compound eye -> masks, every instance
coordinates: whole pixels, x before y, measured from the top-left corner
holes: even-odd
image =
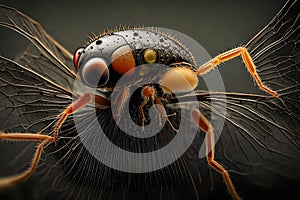
[[[81,47],[77,49],[74,54],[73,59],[73,63],[76,70],[78,69],[78,64],[80,56],[84,48]]]
[[[82,69],[82,77],[85,83],[90,86],[96,88],[96,87],[100,87],[104,85],[108,82],[109,78],[109,71],[106,63],[103,59],[99,58],[92,58],[86,63]]]
[[[136,66],[135,60],[131,47],[128,45],[126,45],[119,48],[112,54],[111,61],[113,70],[117,72],[118,74],[123,75],[127,73],[128,72],[131,74],[133,74]]]

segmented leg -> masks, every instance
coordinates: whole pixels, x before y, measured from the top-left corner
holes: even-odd
[[[117,90],[117,96],[115,97],[113,102],[112,103],[115,107],[116,105],[115,117],[119,118],[117,119],[118,121],[121,114],[121,110],[123,109],[124,105],[128,98],[129,94],[129,92],[128,87],[123,87]]]
[[[144,113],[143,108],[147,103],[147,101],[145,100],[140,104],[139,108],[139,112],[141,117],[142,123],[142,127],[144,127],[145,117]]]
[[[193,110],[191,113],[191,117],[202,130],[207,134],[206,141],[206,152],[207,156],[206,156],[209,166],[221,174],[229,192],[231,194],[232,198],[237,200],[241,199],[237,192],[236,191],[230,178],[229,174],[225,168],[220,164],[216,161],[214,159],[214,143],[215,145],[214,139],[214,135],[212,126],[202,113],[198,110]]]
[[[242,58],[247,68],[247,69],[253,77],[260,89],[268,93],[277,98],[279,98],[279,94],[266,86],[263,84],[256,70],[256,66],[255,66],[249,53],[245,47],[240,47],[233,49],[223,53],[217,56],[203,65],[197,70],[197,74],[200,75],[204,74],[208,72],[221,63],[229,60],[233,58],[241,55]]]
[[[167,114],[164,108],[163,109],[163,104],[159,98],[157,97],[155,97],[155,103],[159,105],[162,105],[160,106],[155,106],[156,109],[161,116],[163,116],[170,126],[174,131],[178,132],[178,129],[175,128],[169,119],[170,118],[168,117],[172,115],[168,115]]]
[[[54,137],[38,134],[32,134],[28,133],[26,134],[18,133],[14,133],[10,134],[0,133],[0,139],[6,140],[10,140],[33,141],[38,141],[42,140],[42,141],[38,146],[36,150],[35,154],[31,162],[31,163],[30,167],[26,170],[19,174],[6,177],[0,178],[0,188],[3,188],[10,187],[19,183],[25,180],[31,176],[35,171],[38,165],[44,146],[46,143],[54,141]]]
[[[159,115],[164,117],[174,131],[178,132],[178,130],[174,128],[173,124],[171,122],[168,117],[171,115],[168,115],[163,107],[163,103],[161,102],[160,98],[156,96],[154,87],[149,86],[145,86],[142,91],[142,95],[144,99],[144,100],[139,107],[139,111],[142,119],[142,126],[144,126],[145,117],[144,115],[143,108],[147,103],[151,99],[153,105],[155,109],[158,113]],[[156,106],[156,104],[160,105],[162,106]]]
[[[79,110],[86,105],[92,101],[94,102],[96,106],[101,108],[105,108],[110,106],[110,101],[105,98],[98,95],[88,93],[83,95],[73,103],[68,106],[59,116],[59,119],[54,129],[54,136],[55,140],[57,140],[58,134],[58,132],[60,128],[69,115],[70,115]]]
[[[42,141],[37,148],[34,156],[31,163],[30,167],[25,171],[19,174],[10,176],[8,177],[0,178],[0,188],[9,187],[14,185],[25,180],[31,176],[35,171],[38,165],[45,144],[49,142],[53,142],[57,141],[58,136],[58,132],[61,126],[69,115],[74,113],[93,100],[98,107],[103,108],[108,107],[110,104],[109,100],[108,100],[103,97],[96,95],[89,94],[85,94],[76,101],[67,107],[64,112],[63,112],[58,116],[60,117],[54,129],[54,135],[52,136],[45,135],[38,133],[35,134],[31,133],[10,133],[8,134],[4,133],[0,133],[0,140],[25,141]]]

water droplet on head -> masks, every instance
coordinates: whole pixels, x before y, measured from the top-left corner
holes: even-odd
[[[144,44],[144,46],[148,47],[149,45],[150,47],[150,43],[148,39]]]
[[[138,43],[135,45],[135,49],[142,49],[143,47],[142,43]]]
[[[96,43],[96,45],[100,45],[102,42],[102,40],[97,40]]]
[[[167,48],[170,46],[169,42],[165,41],[162,43],[162,47]]]

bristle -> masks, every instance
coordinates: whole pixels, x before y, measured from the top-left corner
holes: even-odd
[[[170,32],[170,33],[160,31],[159,28],[160,27],[148,27],[148,30],[159,34],[166,37],[171,39],[177,43],[179,45],[187,51],[185,52],[189,52],[191,59],[192,57],[193,63],[196,63],[195,59],[191,52],[189,50],[184,44],[183,46],[183,42],[180,39],[176,38],[176,36]]]
[[[117,25],[113,27],[108,27],[103,30],[100,34],[96,34],[92,32],[91,34],[86,37],[88,37],[88,41],[85,41],[85,45],[87,46],[91,43],[100,38],[106,35],[108,35],[114,32],[130,30],[145,29],[145,25],[121,25],[117,26]],[[147,29],[152,32],[154,32],[169,38],[176,42],[183,48],[188,52],[190,52],[188,48],[185,46],[183,44],[180,40],[175,37],[172,33],[168,33],[160,31],[159,28],[160,27],[148,27]],[[195,63],[195,60],[192,54],[190,55],[194,63]]]
[[[129,30],[134,29],[140,29],[144,28],[144,25],[133,25],[135,26],[129,25],[122,25],[120,24],[119,26],[109,27],[105,28],[101,33],[97,34],[93,33],[93,32],[89,35],[87,36],[89,40],[85,41],[85,45],[87,46],[91,43],[100,38],[106,35],[108,35],[114,32]]]

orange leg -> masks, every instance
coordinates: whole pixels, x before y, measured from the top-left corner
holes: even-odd
[[[227,188],[233,199],[237,199],[235,200],[241,199],[237,192],[236,191],[230,178],[229,174],[225,168],[220,164],[216,161],[214,159],[214,143],[215,145],[214,138],[213,129],[210,123],[200,111],[196,109],[191,112],[191,116],[192,118],[203,131],[207,134],[206,141],[206,148],[207,158],[206,156],[209,166],[211,167],[222,175]]]
[[[245,47],[240,47],[233,49],[223,53],[217,56],[200,67],[197,71],[197,75],[202,75],[208,72],[218,65],[223,62],[225,62],[233,58],[241,55],[242,58],[247,68],[247,69],[253,77],[260,89],[268,93],[277,98],[279,98],[279,94],[266,86],[262,83],[261,79],[260,79],[255,66],[250,55]]]
[[[154,105],[154,101],[155,89],[153,87],[149,86],[145,86],[143,89],[141,94],[144,100],[140,105],[139,108],[139,112],[142,119],[142,126],[144,129],[145,116],[143,111],[143,107],[146,105],[150,98],[152,100],[152,104]]]
[[[92,95],[88,93],[89,94],[85,94],[82,96],[77,100],[73,103],[68,106],[59,116],[59,119],[54,129],[54,136],[55,140],[57,140],[58,134],[58,132],[60,128],[69,115],[73,114],[75,112],[87,104],[91,101],[93,96]]]
[[[19,174],[6,177],[0,178],[0,188],[4,188],[13,186],[25,180],[31,176],[35,171],[38,165],[44,146],[46,143],[54,141],[54,137],[39,134],[32,134],[28,133],[26,134],[20,133],[16,133],[8,134],[0,133],[0,139],[7,140],[36,141],[42,141],[38,146],[34,156],[31,162],[31,163],[30,167],[26,170]]]
[[[109,106],[111,102],[105,98],[98,95],[85,94],[76,101],[67,107],[65,111],[59,115],[59,119],[54,129],[54,136],[45,135],[38,133],[35,134],[31,133],[10,133],[8,134],[4,133],[0,133],[0,140],[24,141],[42,141],[37,148],[34,156],[31,163],[30,167],[25,171],[19,174],[10,176],[8,177],[0,178],[0,188],[9,187],[14,185],[25,180],[31,176],[35,171],[38,165],[44,146],[49,142],[53,142],[57,141],[58,136],[58,132],[61,126],[68,116],[72,114],[93,100],[96,106],[100,108],[104,108]]]
[[[147,104],[147,100],[145,100],[140,104],[139,108],[139,112],[142,119],[142,127],[144,127],[145,117],[143,110],[143,107]]]
[[[152,103],[155,109],[161,116],[165,117],[166,120],[174,131],[178,132],[178,130],[174,128],[173,124],[171,122],[168,117],[170,115],[167,115],[166,111],[162,107],[158,107],[154,105],[156,104],[163,106],[163,104],[160,99],[155,94],[155,90],[153,87],[149,86],[145,86],[142,91],[142,95],[144,99],[144,100],[139,107],[139,111],[142,118],[142,126],[144,126],[145,117],[144,115],[143,108],[150,99],[152,100]],[[155,101],[155,104],[154,103]]]
[[[59,116],[59,119],[54,129],[54,138],[56,142],[58,136],[58,132],[60,128],[69,115],[70,115],[79,110],[90,102],[93,101],[97,107],[101,108],[105,108],[110,106],[110,101],[105,98],[98,95],[88,93],[83,95],[73,103],[66,108]]]
[[[116,108],[116,113],[115,113],[116,115],[114,116],[118,117],[118,121],[121,114],[121,110],[122,110],[125,103],[128,98],[129,94],[128,88],[127,87],[123,87],[117,90],[118,91],[117,95],[112,103],[114,106],[118,106]]]
[[[159,98],[157,97],[155,97],[155,103],[162,106],[157,107],[156,105],[155,108],[161,116],[165,117],[165,119],[169,124],[174,131],[178,132],[178,131],[173,125],[169,119],[169,116],[171,115],[167,115],[167,114],[164,108],[163,109],[163,104]]]

